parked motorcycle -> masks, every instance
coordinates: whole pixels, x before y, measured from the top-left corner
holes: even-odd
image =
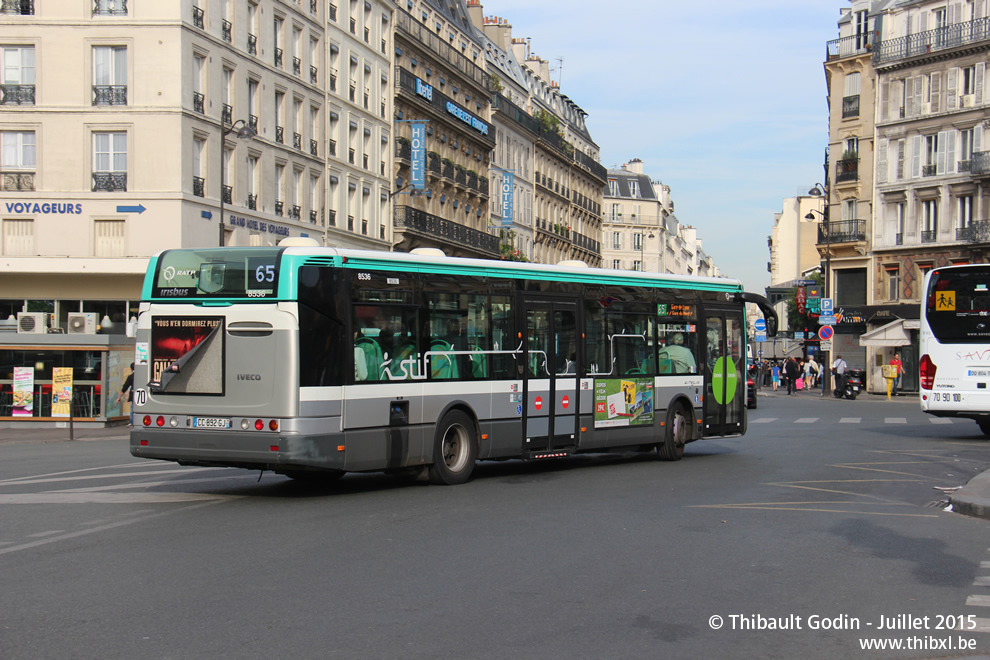
[[[847,369],[846,373],[841,377],[836,374],[836,382],[833,391],[833,395],[837,398],[842,398],[844,395],[847,399],[854,400],[863,389],[865,381],[865,370]]]

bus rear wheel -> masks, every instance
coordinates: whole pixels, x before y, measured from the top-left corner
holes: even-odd
[[[444,416],[437,428],[433,457],[434,461],[429,470],[430,483],[442,485],[456,485],[466,482],[473,471],[477,455],[477,443],[474,423],[465,412],[454,410]]]
[[[663,441],[657,445],[657,456],[660,460],[669,461],[676,461],[682,458],[685,445],[690,436],[690,422],[682,406],[676,406],[669,411]]]

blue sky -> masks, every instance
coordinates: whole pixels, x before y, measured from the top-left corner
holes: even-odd
[[[784,199],[823,181],[823,160],[828,138],[827,92],[823,66],[826,42],[838,37],[839,9],[850,6],[846,0],[705,0],[698,2],[663,0],[629,0],[605,9],[599,0],[535,3],[531,0],[483,0],[485,16],[500,16],[512,25],[514,38],[531,38],[531,52],[562,68],[551,75],[565,94],[589,114],[588,129],[601,151],[601,164],[611,168],[638,157],[643,160],[646,173],[671,187],[677,217],[682,223],[695,226],[706,250],[725,275],[741,279],[748,290],[761,293],[769,283],[767,238]]]

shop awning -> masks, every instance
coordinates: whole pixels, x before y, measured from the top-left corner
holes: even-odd
[[[906,328],[904,319],[898,319],[864,334],[859,339],[860,346],[885,347],[892,347],[905,346],[911,343],[910,336]]]

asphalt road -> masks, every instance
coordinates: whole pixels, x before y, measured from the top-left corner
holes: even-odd
[[[347,476],[333,488],[311,488],[268,473],[195,468],[131,458],[122,439],[51,443],[0,443],[0,658],[632,658],[909,658],[966,657],[990,653],[990,522],[944,511],[942,489],[961,485],[990,466],[990,446],[972,422],[934,423],[910,399],[825,400],[805,394],[760,398],[746,437],[695,442],[679,463],[661,463],[642,455],[575,457],[552,463],[482,463],[470,483],[452,488],[413,484],[379,474]],[[900,640],[903,650],[861,650],[863,640]],[[877,627],[903,624],[911,630],[877,631]]]

